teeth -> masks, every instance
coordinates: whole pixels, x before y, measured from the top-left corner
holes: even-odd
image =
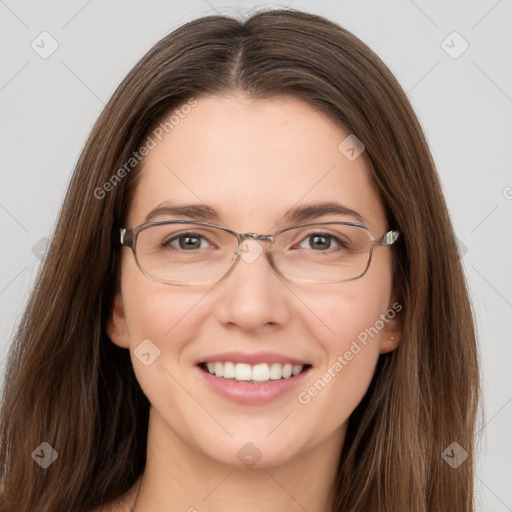
[[[289,378],[292,376],[293,366],[294,365],[289,364],[285,364],[282,369],[282,374],[283,378]]]
[[[269,380],[270,373],[268,364],[259,364],[252,367],[252,380],[259,381],[265,381]]]
[[[209,373],[216,376],[241,381],[249,381],[262,382],[272,380],[278,380],[282,378],[287,379],[300,373],[303,369],[303,365],[298,365],[274,363],[270,365],[266,363],[258,364],[253,366],[244,363],[222,362],[208,362],[206,365]]]
[[[223,376],[224,365],[223,364],[219,362],[215,362],[214,367],[215,375],[220,377],[224,377]]]
[[[234,378],[236,374],[235,370],[235,366],[232,362],[228,362],[224,364],[224,368],[222,373],[221,375],[225,378]],[[221,364],[222,366],[222,363],[214,363],[217,364]]]
[[[295,376],[299,374],[302,371],[303,367],[302,365],[295,365],[294,367],[293,365],[292,375]]]
[[[250,365],[246,364],[236,364],[234,367],[235,371],[234,374],[234,378],[237,380],[250,381],[252,378],[252,369]],[[227,366],[234,363],[226,363],[225,366]],[[225,378],[229,378],[225,375],[224,376]]]

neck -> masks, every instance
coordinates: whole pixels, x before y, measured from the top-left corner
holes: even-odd
[[[146,466],[141,479],[139,491],[135,501],[134,512],[160,512],[172,510],[191,512],[248,512],[256,509],[271,512],[296,512],[329,512],[332,507],[335,478],[345,431],[337,431],[320,445],[306,452],[267,467],[237,467],[221,464],[181,440],[152,409],[150,416]]]

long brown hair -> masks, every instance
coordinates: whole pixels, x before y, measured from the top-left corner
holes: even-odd
[[[363,511],[466,512],[473,511],[473,436],[479,387],[473,319],[453,231],[435,167],[424,136],[407,97],[387,67],[366,45],[345,29],[321,17],[293,10],[259,11],[244,22],[224,16],[209,16],[188,23],[159,41],[123,80],[97,121],[75,168],[50,246],[10,351],[3,391],[0,439],[1,512],[81,512],[117,497],[128,490],[144,470],[149,404],[136,381],[128,352],[110,342],[106,329],[119,269],[119,251],[114,241],[117,228],[122,226],[139,166],[125,167],[161,117],[193,97],[239,91],[255,99],[289,95],[300,98],[354,134],[364,143],[375,181],[386,206],[390,224],[402,231],[395,252],[395,285],[400,291],[404,322],[403,341],[396,351],[381,356],[370,389],[351,417],[336,480],[335,512]],[[44,470],[30,456],[43,441],[55,448],[59,458]],[[455,441],[468,453],[468,457],[456,470],[443,460],[441,453]],[[117,180],[111,178],[123,165],[126,172]]]

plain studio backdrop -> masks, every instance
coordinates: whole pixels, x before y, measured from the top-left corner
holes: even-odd
[[[88,133],[107,100],[133,65],[162,37],[184,23],[198,17],[215,13],[246,16],[259,7],[290,7],[322,15],[352,31],[382,58],[407,92],[427,136],[441,179],[460,245],[460,251],[471,292],[479,335],[484,414],[478,428],[478,458],[476,477],[479,509],[489,512],[512,512],[512,339],[512,30],[512,0],[452,1],[401,0],[391,1],[291,1],[287,4],[261,3],[242,1],[222,5],[221,0],[195,0],[186,2],[127,0],[38,1],[0,0],[0,238],[0,374],[3,378],[7,351],[50,236],[71,174]]]

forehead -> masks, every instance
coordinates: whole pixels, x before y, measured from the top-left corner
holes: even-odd
[[[128,215],[128,226],[141,224],[148,212],[160,204],[168,202],[184,204],[204,203],[214,208],[229,228],[244,231],[263,231],[275,226],[287,210],[295,206],[321,202],[337,202],[360,213],[368,222],[368,227],[379,232],[387,228],[382,202],[371,179],[368,164],[363,154],[354,160],[348,158],[340,149],[340,145],[351,134],[303,101],[290,97],[256,100],[241,96],[222,96],[198,97],[196,106],[175,113],[172,124],[151,135],[156,145],[145,158],[140,177]]]

